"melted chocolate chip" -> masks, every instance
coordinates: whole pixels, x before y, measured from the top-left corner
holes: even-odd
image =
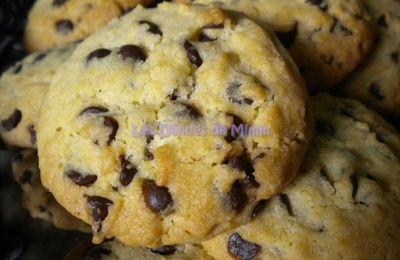
[[[88,260],[101,260],[104,255],[108,255],[107,256],[111,254],[111,250],[104,248],[100,246],[97,246],[93,248],[85,255],[90,259]]]
[[[326,136],[330,136],[330,137],[334,136],[335,132],[335,130],[331,123],[324,121],[317,120],[316,125],[316,131],[319,135]]]
[[[19,182],[22,184],[31,183],[32,176],[32,172],[31,172],[27,170],[25,170],[22,174],[19,179]]]
[[[223,163],[226,164],[230,165],[231,167],[245,172],[246,176],[244,184],[248,187],[252,187],[257,188],[261,185],[255,180],[254,172],[255,172],[251,159],[245,154],[243,154],[239,156],[230,157],[226,159],[225,159]]]
[[[121,170],[119,179],[122,186],[126,186],[130,184],[132,181],[137,172],[137,168],[133,165],[127,160],[126,161],[125,156],[121,155],[120,158]]]
[[[119,124],[117,120],[111,117],[107,117],[109,116],[105,117],[104,118],[104,126],[111,128],[111,133],[109,134],[107,144],[110,145],[112,141],[116,140],[115,139],[116,134],[119,128]]]
[[[10,131],[18,126],[22,118],[22,114],[20,110],[16,109],[8,118],[1,121],[1,125],[4,130],[6,131]]]
[[[172,204],[172,197],[167,187],[157,186],[155,182],[152,180],[145,180],[142,185],[142,193],[144,197],[145,202],[152,212],[157,213],[162,213],[166,208],[167,210],[168,206]]]
[[[136,60],[145,61],[147,58],[146,54],[144,52],[139,46],[131,44],[127,45],[125,45],[120,47],[119,53],[121,56],[123,60],[129,59]]]
[[[30,127],[29,125],[28,131],[30,135],[30,140],[31,144],[35,145],[37,140],[36,137],[36,131],[33,125],[31,125]]]
[[[385,15],[383,13],[378,19],[377,21],[379,25],[383,27],[388,28],[388,26]]]
[[[224,24],[222,23],[220,24],[209,24],[203,27],[203,29],[222,29],[224,28]]]
[[[293,209],[288,196],[285,194],[279,194],[279,199],[281,203],[285,205],[286,208],[288,213],[290,216],[294,216],[294,214]]]
[[[390,58],[391,56],[391,60],[394,64],[398,64],[399,60],[399,53],[397,52],[393,52],[392,54],[391,52]]]
[[[74,24],[69,20],[60,20],[56,22],[56,28],[57,32],[63,35],[67,35],[72,32],[74,28]]]
[[[263,212],[268,203],[268,200],[260,200],[256,205],[253,210],[251,216],[252,219],[256,218],[257,216]]]
[[[151,153],[147,147],[145,149],[144,155],[146,160],[154,160],[154,154],[152,152]]]
[[[216,40],[216,38],[212,38],[205,34],[206,33],[201,33],[199,36],[199,41],[202,42],[211,42]]]
[[[172,245],[166,245],[168,246],[164,246],[156,249],[151,249],[152,252],[160,255],[171,255],[175,253],[176,251],[176,247]]]
[[[99,59],[101,59],[109,55],[111,52],[110,50],[102,48],[92,51],[89,55],[88,55],[86,59],[87,63],[91,62],[94,58]]]
[[[306,3],[309,3],[313,5],[320,5],[322,1],[323,0],[306,0]]]
[[[227,245],[227,248],[230,254],[236,258],[240,260],[250,260],[255,259],[256,256],[261,252],[261,248],[260,245],[245,240],[238,234],[240,233],[235,232],[229,237]]]
[[[295,40],[297,36],[298,32],[298,27],[297,22],[291,29],[291,30],[283,32],[284,31],[278,32],[276,32],[276,34],[282,44],[285,48],[290,48]]]
[[[370,94],[376,98],[376,99],[380,100],[384,100],[385,98],[381,92],[380,87],[378,84],[374,83],[372,83],[369,88],[369,90]]]
[[[53,0],[52,6],[55,7],[59,7],[63,5],[67,2],[69,1],[67,0]]]
[[[99,106],[93,106],[86,108],[79,113],[79,115],[94,114],[96,114],[105,113],[109,111],[107,108]]]
[[[241,181],[236,180],[233,184],[231,189],[228,193],[228,199],[227,204],[229,208],[237,213],[240,213],[244,208],[248,200],[248,197],[245,191],[243,185],[239,182]]]
[[[232,142],[233,141],[238,137],[238,132],[240,131],[237,131],[238,127],[240,127],[242,124],[243,126],[245,125],[243,121],[238,117],[234,115],[230,114],[227,115],[234,117],[233,118],[233,124],[229,130],[228,131],[227,136],[225,136],[225,140],[228,142]]]
[[[141,21],[138,23],[143,24],[147,24],[149,26],[148,30],[150,33],[157,34],[161,36],[163,36],[163,34],[159,27],[159,26],[152,22],[146,21]]]
[[[89,175],[83,175],[77,171],[71,170],[67,172],[66,171],[66,176],[76,184],[80,186],[89,186],[93,184],[97,180],[97,176],[88,174]]]
[[[102,221],[108,216],[108,212],[109,208],[113,203],[112,201],[103,197],[97,196],[88,196],[87,198],[87,202],[88,206],[92,211],[92,215],[93,219],[97,222],[101,222]]]
[[[202,58],[201,58],[199,53],[195,47],[188,41],[185,41],[184,46],[185,50],[187,51],[187,55],[191,63],[199,67],[201,66],[203,62]]]

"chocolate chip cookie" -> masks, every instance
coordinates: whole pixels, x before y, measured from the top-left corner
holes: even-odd
[[[57,72],[42,110],[38,131],[38,147],[43,183],[66,209],[93,226],[95,243],[100,243],[105,238],[115,237],[128,246],[159,247],[165,245],[201,242],[233,227],[249,221],[253,204],[262,199],[267,199],[284,188],[296,174],[310,139],[311,123],[307,102],[307,94],[301,78],[284,49],[272,35],[244,16],[232,16],[217,8],[180,4],[164,3],[153,9],[137,8],[81,43],[72,56]]]
[[[30,55],[3,74],[0,79],[0,134],[7,145],[12,147],[27,148],[36,148],[36,125],[39,116],[42,103],[47,93],[52,78],[55,72],[58,68],[72,53],[77,44],[71,44],[63,48],[57,48],[49,50],[46,52],[36,53]]]
[[[261,201],[253,210],[253,222],[203,243],[204,247],[209,254],[217,259],[397,259],[400,254],[400,138],[399,133],[375,113],[355,101],[334,98],[324,94],[313,99],[316,124],[316,134],[303,164],[301,172],[292,184],[278,195],[269,200]]]
[[[399,56],[400,50],[400,2],[393,0],[376,1],[372,0],[364,0],[373,18],[376,23],[377,31],[376,47],[365,62],[348,80],[344,82],[340,89],[342,95],[358,99],[366,105],[378,111],[391,119],[400,120],[400,60]]]
[[[19,183],[22,190],[22,206],[27,209],[32,217],[42,219],[53,223],[57,228],[69,230],[78,230],[84,232],[90,232],[90,227],[82,221],[74,217],[56,202],[53,196],[42,186],[40,178],[40,172],[38,166],[38,160],[36,150],[25,150],[19,151],[14,158],[12,164],[13,173],[16,181]]]
[[[42,51],[49,48],[62,45],[82,39],[104,27],[107,23],[115,17],[117,17],[130,10],[139,4],[146,5],[152,3],[152,0],[37,0],[30,12],[28,18],[27,26],[25,32],[25,46],[30,51]]]
[[[288,48],[306,81],[308,87],[312,90],[321,90],[329,88],[343,79],[354,70],[371,48],[373,31],[370,22],[370,18],[360,0],[270,0],[266,1],[258,0],[196,0],[191,2],[199,4],[214,4],[232,10],[244,13],[263,26],[271,26],[278,36],[284,46]]]

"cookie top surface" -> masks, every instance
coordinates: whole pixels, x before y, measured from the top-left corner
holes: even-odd
[[[7,71],[3,73],[0,79],[0,133],[6,144],[12,147],[27,148],[36,148],[36,126],[40,113],[41,106],[47,93],[52,78],[56,71],[65,60],[70,57],[77,44],[71,44],[65,47],[52,49],[45,52],[31,54],[11,68]]]
[[[119,16],[133,8],[139,4],[145,5],[150,4],[153,0],[37,0],[29,13],[27,25],[25,32],[25,45],[28,51],[41,51],[53,47],[62,45],[82,39],[104,27],[112,19]]]
[[[30,215],[34,218],[37,218],[51,222],[58,228],[68,230],[78,230],[84,232],[90,232],[90,227],[82,221],[74,217],[56,202],[54,198],[49,191],[42,186],[40,178],[40,171],[38,167],[38,162],[37,153],[35,150],[27,149],[26,150],[22,150],[17,153],[12,162],[13,173],[15,178],[22,190],[22,206],[29,211]]]
[[[376,1],[372,0],[364,0],[373,19],[376,24],[377,32],[376,46],[364,64],[347,80],[341,85],[341,91],[344,96],[355,98],[361,101],[366,105],[380,112],[389,118],[400,120],[400,60],[399,56],[400,50],[400,2],[393,0]]]
[[[250,20],[240,16],[231,18],[220,9],[205,7],[164,3],[153,9],[137,8],[119,20],[111,23],[106,29],[83,42],[55,76],[43,109],[39,124],[38,143],[43,184],[51,190],[57,200],[74,215],[93,225],[96,243],[104,237],[116,237],[127,245],[157,247],[163,245],[198,242],[248,221],[253,204],[258,200],[268,198],[285,187],[296,174],[311,136],[311,120],[306,109],[307,97],[302,81],[283,49],[269,34]]]
[[[254,221],[202,244],[209,254],[217,259],[393,259],[397,259],[400,252],[400,217],[398,213],[400,208],[400,141],[399,134],[376,114],[354,101],[334,98],[322,94],[313,100],[316,124],[316,134],[307,153],[300,175],[283,192],[259,206]]]
[[[370,25],[369,18],[360,0],[320,0],[316,1],[304,0],[270,0],[266,1],[260,0],[196,0],[192,3],[203,4],[214,4],[232,10],[244,13],[263,26],[270,26],[277,34],[284,46],[288,48],[304,77],[308,87],[313,90],[319,90],[328,88],[340,81],[353,71],[370,49],[372,44],[373,30]]]

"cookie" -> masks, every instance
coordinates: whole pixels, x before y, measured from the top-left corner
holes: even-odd
[[[400,50],[400,2],[393,0],[376,1],[372,0],[364,0],[373,18],[376,23],[377,31],[376,47],[362,66],[347,80],[342,85],[340,89],[340,94],[346,97],[356,98],[369,107],[381,113],[390,119],[395,119],[400,120],[400,60],[399,56]]]
[[[128,246],[158,247],[172,244],[197,243],[249,220],[252,207],[260,199],[267,199],[284,188],[296,174],[310,138],[311,126],[306,92],[301,78],[284,49],[272,35],[244,16],[232,16],[216,8],[167,3],[162,3],[155,10],[139,7],[81,43],[72,56],[57,72],[42,110],[38,131],[38,147],[43,183],[69,212],[93,226],[95,243],[99,243],[104,238],[115,237]]]
[[[346,77],[350,72],[354,70],[371,48],[373,40],[373,31],[371,27],[370,19],[362,4],[359,0],[280,0],[270,0],[266,1],[256,0],[196,0],[192,3],[201,4],[213,4],[228,9],[244,13],[263,26],[271,26],[285,47],[289,49],[290,53],[297,64],[310,90],[323,90],[331,87]]]
[[[134,8],[137,4],[146,5],[152,3],[152,0],[37,0],[29,14],[24,39],[27,50],[31,52],[38,51],[42,51],[52,47],[59,46],[79,40],[83,39],[102,28],[111,20]]]
[[[167,246],[155,249],[143,248],[131,248],[125,246],[116,240],[108,241],[94,247],[91,243],[85,242],[81,243],[68,253],[64,260],[75,260],[80,259],[91,260],[95,259],[100,260],[136,259],[157,260],[211,260],[215,259],[205,253],[201,246],[188,244],[184,245]]]
[[[68,230],[78,230],[84,232],[90,232],[90,226],[74,217],[56,202],[53,196],[42,186],[40,178],[40,172],[38,166],[37,151],[28,149],[26,150],[22,150],[16,154],[13,160],[12,165],[13,172],[15,179],[19,184],[22,190],[22,206],[27,209],[32,217],[52,222],[57,228]]]
[[[204,248],[209,254],[218,259],[397,259],[400,254],[400,199],[400,135],[379,116],[356,101],[334,98],[327,95],[319,95],[313,99],[316,124],[316,134],[307,153],[301,172],[294,182],[280,194],[259,204],[253,212],[254,220],[248,224],[203,243]]]
[[[72,44],[62,48],[58,48],[39,53],[31,54],[4,73],[0,79],[0,134],[7,145],[12,147],[27,148],[36,148],[36,125],[39,116],[42,103],[47,93],[52,78],[58,68],[72,53],[77,44]]]

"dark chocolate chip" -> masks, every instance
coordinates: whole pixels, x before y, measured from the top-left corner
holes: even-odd
[[[276,32],[276,34],[282,44],[285,48],[290,48],[294,42],[297,36],[298,32],[298,27],[297,23],[288,31],[284,31]]]
[[[330,137],[334,136],[335,132],[335,130],[332,124],[328,122],[319,120],[317,120],[316,125],[316,131],[319,135],[326,136],[330,136]]]
[[[55,7],[59,7],[63,5],[67,2],[69,1],[67,0],[53,0],[52,6]]]
[[[185,50],[186,48],[188,59],[189,57],[190,62],[198,67],[200,67],[201,66],[203,62],[202,58],[201,58],[199,53],[195,47],[188,41],[185,41],[184,46]]]
[[[32,172],[31,172],[27,170],[25,170],[22,174],[19,179],[19,182],[22,184],[31,183],[32,176]]]
[[[30,135],[30,140],[31,144],[35,145],[37,140],[36,137],[36,131],[34,127],[34,125],[30,125],[32,126],[29,126],[28,131]]]
[[[398,64],[399,60],[399,54],[398,52],[394,52],[390,54],[391,58],[391,59],[394,64]]]
[[[255,243],[250,242],[243,239],[239,234],[240,233],[235,232],[229,237],[227,245],[227,248],[230,254],[236,258],[240,260],[250,260],[255,259],[257,255],[261,252],[261,246]]]
[[[152,152],[151,153],[147,147],[145,149],[144,155],[146,160],[154,160],[154,154]]]
[[[199,41],[202,42],[211,42],[216,40],[216,38],[212,38],[205,34],[206,33],[201,33],[199,36]]]
[[[163,36],[163,34],[159,27],[159,26],[152,22],[146,21],[141,21],[138,23],[143,24],[147,24],[149,27],[148,31],[151,33],[161,35],[159,36]]]
[[[99,59],[101,59],[109,55],[111,52],[110,50],[102,48],[92,51],[89,55],[88,55],[86,59],[87,63],[91,62],[94,58]]]
[[[236,180],[233,184],[231,189],[228,193],[228,199],[227,204],[229,208],[237,213],[240,213],[244,208],[245,207],[248,200],[248,197],[244,189],[243,184],[238,180]]]
[[[22,64],[18,64],[15,68],[13,72],[14,74],[18,74],[22,69],[23,65],[22,67]]]
[[[146,205],[149,207],[152,212],[157,213],[162,213],[166,208],[167,210],[168,206],[172,204],[172,197],[167,187],[157,186],[155,182],[152,180],[144,180],[143,184],[142,185],[142,191]]]
[[[80,186],[89,186],[96,182],[97,178],[97,176],[88,174],[82,175],[82,174],[78,172],[73,170],[68,170],[70,171],[66,172],[66,176],[70,179],[76,184]]]
[[[153,142],[154,136],[151,132],[152,131],[146,131],[145,134],[147,144],[149,144],[152,140]]]
[[[253,210],[251,216],[252,219],[256,218],[257,216],[263,212],[266,207],[268,203],[268,200],[260,200],[256,205]]]
[[[104,248],[100,246],[93,247],[95,248],[90,249],[86,255],[88,258],[88,260],[101,260],[103,256],[107,256],[111,254],[111,250],[106,248]]]
[[[378,84],[374,83],[372,83],[369,88],[369,90],[370,94],[376,98],[376,99],[380,100],[384,100],[385,98],[385,97],[381,92],[380,86]]]
[[[247,105],[251,105],[254,101],[250,98],[244,98],[244,101]]]
[[[279,199],[281,203],[285,205],[286,208],[288,213],[290,216],[294,216],[293,208],[292,207],[289,197],[285,194],[279,194]]]
[[[88,206],[92,211],[92,215],[93,219],[97,222],[101,222],[102,221],[108,216],[108,212],[109,208],[113,203],[112,201],[103,197],[97,196],[88,196],[87,198],[87,202]]]
[[[352,175],[350,178],[352,186],[353,186],[352,197],[354,200],[356,196],[359,188],[359,180],[357,175]]]
[[[22,114],[20,110],[16,109],[8,118],[1,121],[1,125],[4,130],[6,131],[10,131],[18,126],[22,118]]]
[[[234,117],[233,118],[233,124],[228,131],[227,136],[225,136],[225,140],[228,142],[231,142],[235,140],[238,136],[238,127],[243,126],[245,125],[243,121],[238,117],[234,115],[230,114],[227,115]]]
[[[150,250],[154,253],[161,255],[171,255],[175,253],[176,251],[176,247],[172,245],[166,245],[168,246],[159,247],[161,248],[152,249]]]
[[[119,128],[119,124],[117,120],[111,117],[106,116],[105,118],[104,116],[104,126],[111,128],[111,133],[109,134],[107,144],[110,145],[113,140],[114,142],[116,134]]]
[[[120,162],[121,168],[120,177],[119,179],[122,186],[126,186],[130,184],[132,181],[137,172],[137,168],[133,165],[127,160],[126,160],[124,155],[121,155],[120,158]]]
[[[42,205],[38,205],[40,206],[38,207],[41,212],[45,212],[46,211],[46,207]]]
[[[32,64],[36,64],[37,63],[44,59],[47,55],[47,52],[43,52],[45,53],[38,54],[34,59],[32,62]]]
[[[93,106],[86,108],[79,113],[79,115],[92,114],[96,114],[105,113],[109,111],[107,108],[99,106]]]
[[[378,19],[377,21],[379,25],[383,27],[388,28],[388,26],[385,15],[383,13]]]
[[[224,28],[224,24],[222,23],[218,24],[209,24],[203,27],[203,29],[222,29]]]
[[[184,110],[178,111],[176,114],[179,116],[189,116],[191,120],[192,119],[195,120],[199,119],[202,115],[198,109],[192,105],[188,104],[181,103],[182,106],[184,106]]]
[[[246,175],[244,184],[248,187],[252,187],[257,188],[261,185],[255,180],[254,172],[255,172],[251,159],[246,155],[248,154],[243,154],[239,156],[230,157],[226,159],[225,159],[223,163],[226,164],[230,165],[231,167],[245,172]]]
[[[322,1],[323,0],[306,0],[306,3],[309,3],[313,5],[320,5]]]
[[[72,32],[74,28],[74,24],[69,20],[60,20],[58,21],[57,21],[55,26],[56,26],[57,33],[58,32],[63,35],[67,35]]]
[[[139,46],[131,44],[129,44],[120,47],[119,53],[121,56],[123,60],[130,59],[134,60],[138,60],[145,61],[147,58],[146,54],[144,52]]]

